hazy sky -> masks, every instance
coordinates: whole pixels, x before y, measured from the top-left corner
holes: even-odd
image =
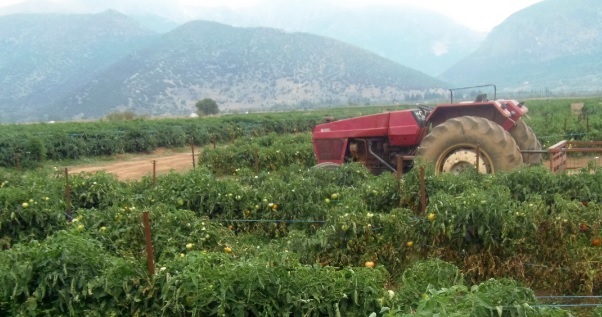
[[[543,0],[323,0],[323,2],[327,2],[343,6],[367,6],[379,4],[390,5],[410,5],[430,9],[451,17],[456,21],[473,29],[480,31],[489,31],[508,17],[515,12],[534,4]],[[234,8],[242,8],[256,4],[276,1],[281,2],[289,0],[222,0],[218,1],[204,0],[176,0],[177,2],[191,7],[214,6],[221,6],[225,5]]]
[[[513,13],[543,0],[322,0],[321,3],[329,3],[341,6],[368,6],[380,4],[385,5],[410,5],[430,9],[446,15],[460,23],[478,31],[489,31],[508,17]],[[194,15],[194,10],[204,7],[226,6],[241,9],[258,4],[280,3],[284,4],[292,0],[168,0],[120,0],[124,2],[141,3],[141,6],[153,6],[154,1],[158,5],[168,5],[172,7],[180,6],[181,11]],[[26,1],[27,0],[0,0],[0,7]],[[77,0],[47,0],[54,3],[67,2],[77,2]],[[293,0],[299,3],[304,3],[298,0]]]

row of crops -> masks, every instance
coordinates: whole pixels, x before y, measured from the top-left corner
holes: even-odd
[[[308,132],[328,114],[338,119],[395,109],[400,109],[405,107],[366,107],[364,108],[342,108],[317,111],[281,113],[236,115],[195,119],[139,120],[123,122],[105,121],[95,122],[16,125],[0,125],[0,167],[32,167],[48,161],[58,161],[119,154],[151,152],[158,147],[176,148],[186,146],[192,143],[199,145],[228,143],[241,137],[257,137],[272,133]],[[585,105],[582,115],[571,115],[570,105],[574,100],[531,100],[527,102],[530,117],[525,119],[533,129],[543,145],[547,147],[563,139],[602,140],[602,108],[599,97],[581,100]]]
[[[541,166],[495,175],[466,174],[437,176],[420,163],[400,181],[393,174],[371,175],[362,165],[350,164],[335,170],[315,169],[309,130],[327,113],[278,114],[120,123],[78,123],[55,125],[2,126],[2,165],[11,167],[16,153],[23,168],[0,168],[0,316],[347,316],[602,316],[602,308],[594,308],[602,293],[601,211],[602,171],[593,167],[573,176],[551,174]],[[126,183],[104,173],[69,175],[68,192],[65,175],[44,161],[113,154],[88,152],[104,143],[89,143],[82,135],[100,135],[120,130],[110,146],[132,143],[148,151],[157,146],[185,146],[193,136],[195,144],[228,143],[224,146],[204,147],[196,170]],[[600,128],[598,99],[586,100],[587,119],[568,114],[570,101],[555,101],[546,108],[531,105],[529,123],[545,143],[566,138],[595,139]],[[149,211],[156,273],[149,277],[141,212]],[[539,295],[582,295],[588,303],[570,311],[549,302]],[[427,210],[420,211],[420,166],[426,169]],[[159,143],[157,130],[168,136],[170,129],[181,129],[181,143]],[[338,117],[369,113],[363,109],[349,109]],[[54,157],[58,145],[69,145],[63,153],[80,153]],[[65,143],[53,143],[66,134]],[[114,153],[126,152],[121,146]]]
[[[311,131],[316,124],[322,121],[326,111],[302,112],[232,115],[216,117],[152,120],[81,122],[71,122],[48,124],[14,125],[0,125],[0,167],[32,167],[47,161],[58,161],[112,155],[124,153],[141,153],[150,152],[159,147],[174,148],[186,146],[192,143],[197,145],[222,144],[230,142],[240,137],[255,137],[273,133],[290,133]],[[339,118],[354,116],[382,111],[388,108],[354,108],[341,110]]]
[[[428,210],[422,213],[419,205],[420,179],[418,166],[398,181],[393,174],[372,175],[360,165],[350,164],[335,170],[312,169],[308,133],[283,136],[272,135],[238,140],[230,146],[204,150],[200,167],[190,173],[159,176],[154,184],[150,177],[134,182],[121,182],[107,173],[69,175],[70,206],[66,200],[64,174],[47,167],[21,172],[3,169],[0,175],[0,315],[56,316],[60,315],[119,316],[126,315],[159,316],[435,316],[570,316],[571,312],[548,305],[535,294],[578,294],[584,296],[602,296],[601,207],[602,171],[594,170],[571,176],[552,174],[538,166],[504,174],[482,175],[473,173],[435,176],[427,166],[425,182],[428,195]],[[141,211],[149,211],[157,274],[148,276]],[[576,312],[585,316],[602,316],[602,308]]]
[[[314,114],[301,114],[292,117],[281,114],[271,114],[268,115],[230,116],[199,119],[141,120],[122,122],[59,123],[53,124],[21,125],[12,125],[0,126],[0,166],[17,166],[32,167],[47,160],[54,161],[100,156],[108,156],[123,153],[139,153],[150,152],[159,147],[174,148],[186,146],[192,143],[199,145],[229,142],[243,136],[258,136],[270,133],[285,133],[303,131],[309,131],[321,118]]]

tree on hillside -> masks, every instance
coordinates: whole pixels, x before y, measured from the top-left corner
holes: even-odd
[[[206,99],[201,100],[196,103],[197,113],[200,116],[206,115],[217,114],[219,113],[219,108],[216,102],[213,100],[209,98],[204,98]]]

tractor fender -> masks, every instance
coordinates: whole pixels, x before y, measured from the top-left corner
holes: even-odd
[[[500,125],[507,131],[513,128],[516,122],[522,113],[519,114],[513,113],[506,108],[505,105],[497,101],[486,101],[482,102],[470,102],[450,104],[442,104],[435,107],[429,114],[426,121],[434,127],[450,119],[460,117],[469,116],[485,118]]]

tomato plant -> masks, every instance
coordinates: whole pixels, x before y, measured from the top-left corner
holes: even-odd
[[[527,168],[503,174],[482,175],[468,171],[459,175],[435,175],[430,167],[426,167],[427,211],[421,212],[419,170],[415,168],[398,181],[392,174],[374,176],[356,162],[331,170],[314,169],[309,133],[281,136],[269,132],[308,131],[292,121],[267,122],[264,127],[242,117],[206,121],[206,126],[184,124],[174,129],[156,127],[166,133],[162,142],[176,144],[192,134],[196,143],[232,142],[228,145],[204,150],[202,166],[185,174],[172,173],[139,181],[122,182],[104,173],[69,175],[72,211],[67,215],[64,174],[45,170],[0,170],[0,239],[3,250],[0,259],[0,315],[20,314],[99,315],[92,307],[114,315],[146,315],[165,309],[185,315],[254,314],[264,313],[365,316],[408,313],[411,307],[421,316],[449,311],[480,315],[494,314],[513,301],[531,305],[530,293],[523,286],[503,279],[511,277],[531,287],[562,293],[601,294],[600,248],[592,245],[601,234],[600,171],[579,175],[554,175],[540,168]],[[79,145],[77,156],[113,137],[99,133],[77,133],[57,140],[57,148],[46,148],[47,155]],[[142,211],[149,211],[157,274],[151,280],[146,274],[146,251],[141,219]],[[504,308],[503,314],[558,314],[563,310]],[[98,152],[121,152],[125,143],[115,142],[114,147],[100,148]],[[152,126],[142,122],[132,128],[141,133]],[[128,129],[124,126],[114,126],[123,137]],[[159,144],[157,130],[142,138],[153,137]]]

